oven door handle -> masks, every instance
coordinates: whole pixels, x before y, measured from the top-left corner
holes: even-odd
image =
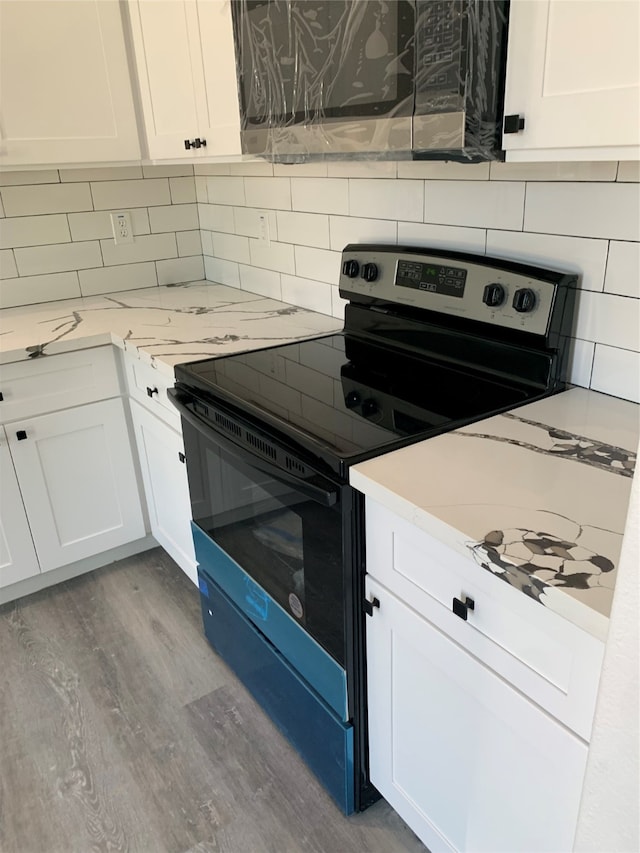
[[[324,488],[299,478],[293,474],[259,457],[250,451],[244,449],[227,437],[214,430],[208,422],[193,412],[185,405],[183,396],[173,388],[168,388],[167,393],[171,402],[178,410],[180,414],[189,424],[223,449],[241,460],[245,461],[249,459],[252,466],[277,480],[294,486],[299,493],[315,502],[328,507],[334,506],[338,500],[340,490],[327,481],[329,488]]]

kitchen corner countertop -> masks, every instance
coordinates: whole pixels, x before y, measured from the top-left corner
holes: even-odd
[[[491,572],[601,640],[606,637],[640,433],[640,406],[579,387],[558,394],[360,464],[351,469],[350,482],[355,488]]]
[[[336,332],[342,328],[342,322],[335,318],[227,286],[202,281],[183,285],[170,285],[0,310],[0,364],[109,344],[113,344],[147,361],[172,379],[176,364],[269,346]]]

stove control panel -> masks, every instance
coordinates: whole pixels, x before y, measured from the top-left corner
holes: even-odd
[[[340,282],[341,295],[354,301],[361,297],[453,315],[539,335],[546,335],[549,329],[558,285],[575,283],[575,277],[499,259],[441,250],[433,251],[391,246],[349,245],[343,252]]]

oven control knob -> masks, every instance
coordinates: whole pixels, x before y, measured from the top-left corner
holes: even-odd
[[[490,307],[498,307],[504,302],[506,294],[503,285],[496,283],[492,283],[485,286],[482,299],[483,303]]]
[[[378,411],[378,405],[376,401],[372,398],[368,398],[363,401],[362,406],[362,413],[365,417],[369,417],[376,414]]]
[[[360,270],[360,267],[358,261],[354,259],[348,259],[343,262],[342,270],[343,274],[350,278],[353,278],[357,277]]]
[[[529,313],[534,309],[536,302],[536,297],[534,291],[529,288],[522,288],[515,292],[513,300],[513,308],[520,313]]]
[[[347,408],[352,409],[356,407],[360,403],[361,399],[360,395],[357,391],[353,390],[348,392],[345,398],[345,404]]]
[[[378,268],[376,264],[370,262],[363,265],[361,273],[361,277],[367,282],[371,282],[375,281],[378,277]]]

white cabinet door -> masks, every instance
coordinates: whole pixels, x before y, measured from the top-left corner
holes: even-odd
[[[432,851],[485,851],[489,853],[531,853],[571,851],[587,754],[587,746],[411,609],[373,580],[367,579],[367,596],[378,598],[380,605],[367,620],[368,696],[371,781]]]
[[[50,163],[131,160],[140,159],[140,147],[119,2],[99,0],[29,0],[1,0],[0,5],[0,77],[2,84],[0,111],[0,166]]]
[[[184,458],[182,436],[132,400],[131,408],[152,534],[159,544],[164,548],[196,585],[197,573],[195,555],[190,523],[191,519],[191,507],[187,480],[186,465],[180,460]]]
[[[129,437],[122,400],[112,399],[16,422],[6,428],[15,467],[41,568],[43,572],[71,563],[143,537],[145,532]]]
[[[230,3],[225,0],[128,0],[137,70],[147,138],[148,151],[150,159],[179,158],[193,159],[222,155],[240,154],[239,115]],[[185,139],[192,143],[195,139],[206,140],[206,146],[185,148]]]
[[[33,543],[4,430],[0,426],[0,587],[4,587],[38,574],[40,570]]]
[[[635,0],[513,0],[510,9],[505,115],[520,114],[525,120],[524,129],[517,133],[504,134],[503,141],[508,160],[565,159],[637,159],[640,155],[640,4]]]

